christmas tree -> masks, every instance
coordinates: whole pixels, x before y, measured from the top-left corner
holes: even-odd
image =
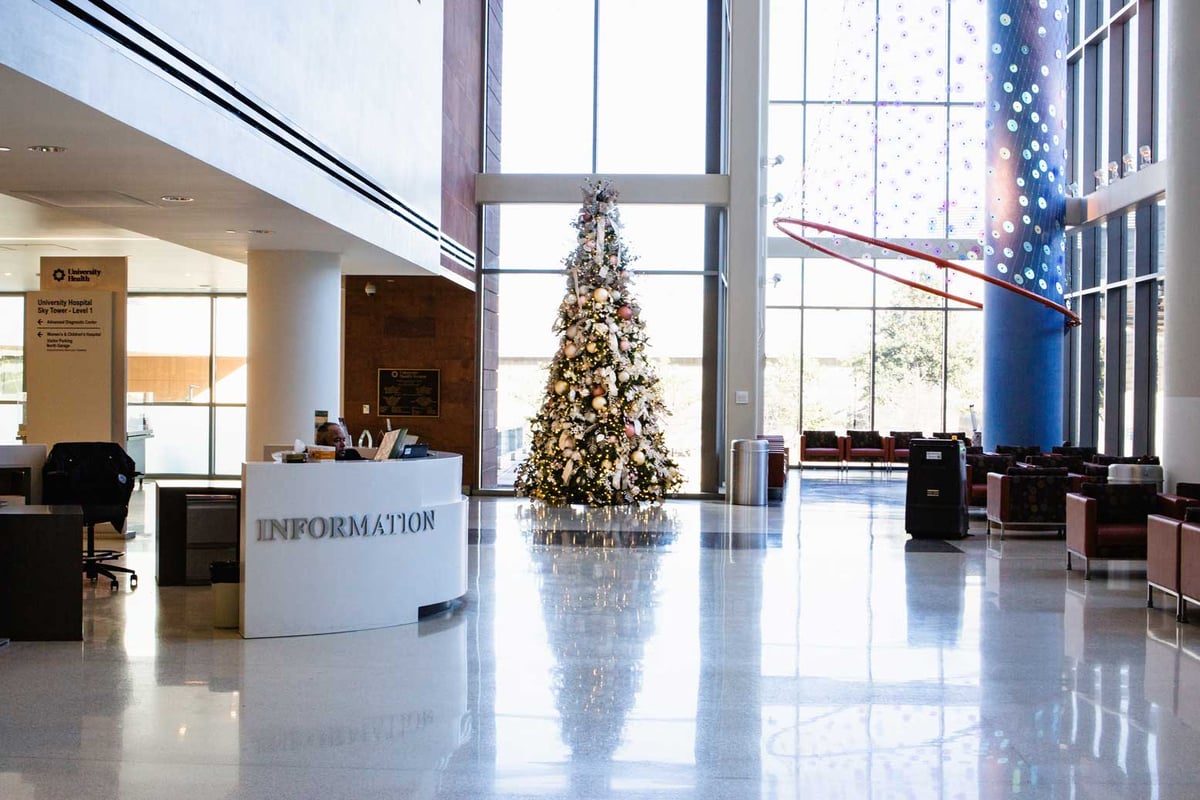
[[[550,366],[545,396],[540,412],[532,420],[532,440],[528,458],[517,467],[516,492],[552,504],[583,503],[592,506],[656,503],[682,482],[678,468],[665,445],[660,419],[666,415],[657,376],[646,354],[647,341],[639,307],[631,289],[630,256],[621,241],[615,191],[606,180],[584,184],[585,201],[573,226],[577,231],[577,246],[565,260],[568,287],[553,328],[561,342]]]

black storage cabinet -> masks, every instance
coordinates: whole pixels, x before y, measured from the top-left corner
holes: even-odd
[[[933,538],[942,539],[961,538],[967,536],[968,522],[965,494],[966,472],[965,447],[961,440],[939,439],[915,439],[911,441],[907,482],[905,517],[905,530],[915,538]]]

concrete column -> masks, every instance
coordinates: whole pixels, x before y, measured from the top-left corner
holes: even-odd
[[[728,288],[726,310],[726,332],[725,457],[729,456],[729,440],[753,437],[761,431],[763,411],[762,374],[764,359],[764,272],[765,244],[763,191],[765,186],[763,156],[765,149],[767,26],[768,13],[766,0],[735,0],[731,4],[731,36],[729,66],[729,152],[730,200],[728,220]]]
[[[341,270],[337,254],[290,251],[253,251],[248,254],[247,296],[248,316],[247,411],[247,460],[261,460],[263,444],[288,443],[298,438],[312,442],[314,410],[329,410],[331,420],[340,415],[342,328]]]
[[[1068,37],[1066,0],[1035,3],[1025,0],[990,0],[988,11],[987,207],[989,216],[984,266],[989,274],[1059,303],[1064,300],[1065,270],[1066,59]],[[989,449],[998,444],[1039,445],[1046,449],[1062,442],[1062,347],[1066,319],[1058,312],[990,283],[984,293],[984,389],[983,428],[984,446]]]
[[[1200,245],[1196,221],[1200,216],[1200,150],[1196,148],[1195,133],[1200,127],[1200,86],[1195,79],[1200,67],[1200,48],[1195,47],[1195,38],[1200,32],[1200,4],[1192,0],[1168,0],[1170,31],[1168,39],[1166,119],[1159,122],[1166,125],[1166,248],[1164,344],[1162,413],[1161,418],[1162,459],[1168,488],[1173,489],[1177,481],[1200,481],[1200,368],[1200,318],[1193,303],[1200,294],[1200,270],[1196,258]]]

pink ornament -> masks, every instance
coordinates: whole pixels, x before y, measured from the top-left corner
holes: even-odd
[[[621,339],[619,345],[621,351],[626,352],[630,350],[633,344],[627,339]]]
[[[624,426],[624,430],[627,437],[632,438],[634,437],[636,432],[633,423],[626,423]]]
[[[593,387],[591,394],[596,397],[603,396],[607,393],[606,392],[603,386],[598,385]]]
[[[629,320],[633,317],[633,312],[631,307],[627,305],[622,305],[618,310],[618,315],[621,319],[625,320]]]

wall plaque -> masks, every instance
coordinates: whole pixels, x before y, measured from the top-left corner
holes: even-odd
[[[394,416],[435,417],[440,416],[439,406],[440,398],[440,369],[378,369],[377,416],[387,417]]]

